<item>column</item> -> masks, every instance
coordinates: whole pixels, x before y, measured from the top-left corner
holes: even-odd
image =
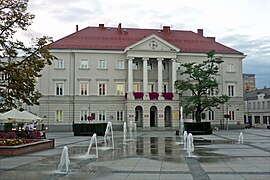
[[[175,84],[176,78],[176,59],[172,59],[171,62],[172,60],[172,92],[175,93],[174,82]]]
[[[147,97],[148,97],[148,70],[147,63],[149,59],[150,58],[142,58],[143,60],[143,86],[144,98]]]
[[[128,94],[131,94],[133,91],[133,59],[135,58],[131,57],[128,57]]]
[[[163,85],[162,76],[162,62],[163,58],[159,58],[157,59],[158,61],[158,93],[161,94],[162,92],[162,83]]]

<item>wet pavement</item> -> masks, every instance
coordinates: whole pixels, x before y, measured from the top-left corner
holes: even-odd
[[[111,180],[152,179],[167,180],[180,179],[187,180],[191,179],[236,180],[252,179],[270,180],[270,129],[246,129],[242,131],[244,135],[244,144],[238,144],[238,138],[240,131],[235,130],[223,131],[214,131],[212,135],[200,135],[194,136],[194,148],[193,157],[187,157],[186,151],[181,143],[180,137],[175,135],[175,132],[165,131],[139,131],[131,137],[128,135],[126,141],[123,140],[123,133],[119,131],[114,132],[114,149],[111,148],[111,141],[105,146],[103,137],[97,137],[98,151],[98,158],[95,158],[95,145],[93,145],[89,155],[87,152],[91,137],[83,136],[75,136],[70,132],[48,133],[47,138],[55,138],[55,148],[14,157],[0,157],[0,179],[90,179]],[[68,146],[68,151],[70,162],[68,173],[57,171],[62,151],[64,146]]]

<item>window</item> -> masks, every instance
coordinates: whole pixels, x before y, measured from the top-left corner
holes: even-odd
[[[168,90],[168,85],[167,84],[163,84],[162,87],[162,92],[167,92]]]
[[[124,69],[124,61],[122,60],[117,60],[116,65],[116,69]]]
[[[234,91],[234,85],[228,85],[228,96],[233,97],[231,96],[235,96]]]
[[[233,63],[229,63],[227,66],[227,72],[235,72],[235,67]]]
[[[262,101],[262,109],[265,109],[265,101]]]
[[[7,74],[3,73],[5,72],[0,72],[0,82],[4,82],[8,79]]]
[[[207,89],[207,92],[208,96],[212,96],[216,95],[216,92],[214,88],[210,88],[212,89]]]
[[[253,103],[253,110],[257,109],[256,108],[256,105],[254,101]]]
[[[208,111],[208,119],[210,120],[214,120],[214,111]]]
[[[116,83],[116,94],[117,96],[121,96],[124,95],[125,90],[124,87],[124,83]]]
[[[251,102],[249,102],[248,105],[248,110],[251,110]]]
[[[98,69],[107,69],[107,65],[106,60],[99,60],[98,63]]]
[[[229,116],[230,114],[229,120],[235,120],[235,112],[233,111],[229,111]]]
[[[270,109],[270,101],[267,101],[267,108]]]
[[[62,110],[59,110],[55,111],[55,121],[63,121],[63,111]]]
[[[99,121],[105,121],[106,119],[106,112],[104,111],[99,111]]]
[[[88,82],[80,82],[80,95],[88,95]]]
[[[139,92],[139,83],[133,83],[133,92]]]
[[[55,68],[64,68],[64,60],[62,59],[58,59],[57,61],[56,59]]]
[[[116,120],[123,121],[123,111],[117,111],[116,114]]]
[[[62,95],[63,95],[64,84],[62,83],[56,83],[55,87],[56,87],[55,95],[61,96]]]
[[[148,70],[152,70],[153,68],[153,63],[151,62],[147,62],[147,68]]]
[[[164,62],[162,62],[162,70],[167,70],[167,64]]]
[[[99,95],[106,95],[106,83],[102,82],[101,82],[97,85],[99,86],[99,90],[97,91],[99,91]]]
[[[260,116],[255,116],[255,123],[258,124],[260,123]]]
[[[81,119],[79,120],[84,121],[89,120],[87,119],[88,115],[88,111],[86,110],[82,110],[81,112],[80,110],[80,115]]]
[[[133,62],[133,69],[135,70],[139,69],[139,63],[137,62]]]
[[[88,63],[88,59],[81,59],[80,64],[80,68],[83,69],[88,69],[89,67]]]
[[[148,92],[154,92],[155,91],[154,88],[154,84],[152,83],[150,84],[148,84]]]
[[[260,102],[257,102],[257,109],[260,109]]]
[[[180,70],[181,64],[182,63],[177,62],[176,65],[176,70]]]

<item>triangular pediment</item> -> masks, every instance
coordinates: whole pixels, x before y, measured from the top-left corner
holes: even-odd
[[[149,36],[148,36],[125,48],[125,52],[130,51],[128,50],[141,51],[153,51],[174,52],[179,52],[180,50],[180,49],[168,42],[158,36],[154,34],[153,34]]]

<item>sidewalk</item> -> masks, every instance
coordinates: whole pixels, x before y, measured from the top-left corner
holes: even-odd
[[[134,179],[156,179],[165,180],[180,179],[187,180],[191,179],[236,180],[252,179],[270,180],[270,129],[246,129],[242,131],[244,135],[244,144],[238,144],[237,142],[240,131],[233,130],[225,131],[214,131],[212,135],[194,136],[195,148],[193,155],[195,157],[186,157],[186,152],[183,148],[183,145],[179,145],[180,138],[175,136],[175,132],[164,131],[142,132],[133,135],[132,140],[128,135],[128,139],[123,145],[123,132],[114,132],[115,149],[104,149],[103,137],[98,137],[99,158],[92,158],[82,158],[87,151],[89,145],[90,137],[84,136],[73,136],[72,132],[58,133],[48,133],[46,138],[54,138],[56,143],[54,149],[47,150],[15,157],[0,157],[0,179],[79,179],[114,179],[119,180],[124,179],[129,180]],[[71,162],[69,174],[55,172],[59,163],[62,150],[65,145],[69,148],[69,157]],[[95,152],[93,147],[91,154]]]

